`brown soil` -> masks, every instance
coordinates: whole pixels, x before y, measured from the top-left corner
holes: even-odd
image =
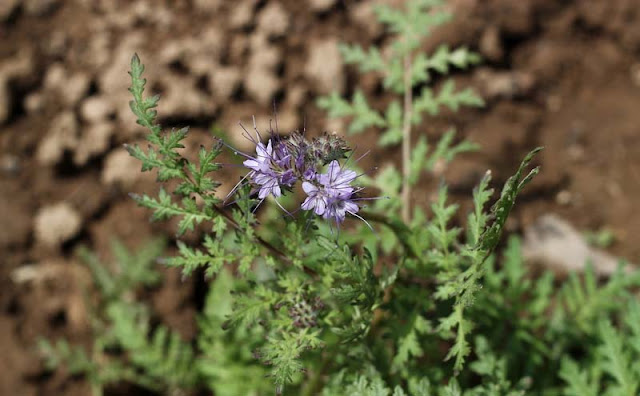
[[[137,51],[147,66],[149,85],[164,96],[159,109],[165,126],[193,126],[192,149],[209,140],[206,129],[215,124],[225,129],[233,143],[242,146],[236,122],[254,115],[266,126],[274,97],[278,104],[281,130],[301,127],[304,119],[310,132],[340,128],[341,123],[329,123],[312,99],[335,88],[349,94],[359,85],[383,104],[377,76],[360,77],[333,57],[336,42],[385,43],[385,38],[367,13],[368,1],[183,0],[170,2],[110,0],[90,1],[58,1],[4,0],[0,6],[0,218],[4,219],[0,228],[0,350],[0,395],[89,394],[88,386],[80,379],[70,379],[63,372],[45,376],[34,349],[36,337],[65,337],[78,342],[88,342],[88,328],[79,297],[87,277],[72,254],[77,244],[89,245],[106,258],[110,238],[117,237],[133,247],[155,234],[173,235],[171,224],[148,224],[149,213],[128,199],[126,191],[157,191],[152,177],[138,175],[139,166],[122,155],[121,143],[138,141],[143,134],[127,111],[128,60]],[[503,181],[527,151],[540,144],[546,147],[539,161],[543,172],[526,191],[509,226],[517,232],[544,213],[558,213],[581,229],[612,228],[617,240],[611,252],[640,263],[640,256],[640,160],[640,5],[634,0],[589,1],[585,0],[456,0],[450,5],[458,11],[452,24],[436,32],[424,48],[429,51],[442,42],[471,47],[484,55],[484,64],[469,73],[458,72],[458,85],[472,85],[485,95],[487,108],[442,115],[417,129],[433,140],[450,126],[483,146],[482,151],[456,161],[444,174],[457,200],[464,198],[486,168],[493,169],[497,181]],[[181,282],[177,273],[168,271],[164,285],[152,298],[164,321],[187,336],[193,335],[193,285]],[[36,264],[43,281],[16,282],[15,269]],[[369,163],[397,162],[398,150],[374,150]],[[423,205],[429,198],[429,180],[414,198]],[[355,140],[375,142],[373,130]],[[72,223],[48,224],[61,214]]]

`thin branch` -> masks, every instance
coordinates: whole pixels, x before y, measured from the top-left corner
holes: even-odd
[[[292,260],[283,252],[270,243],[259,236],[255,236],[258,243],[259,243],[273,254],[278,257],[284,262],[290,265],[293,264]],[[237,230],[241,230],[241,228],[230,215],[219,207],[214,205],[214,210],[220,215],[224,217],[229,224]],[[317,275],[317,272],[311,268],[303,264],[303,269],[305,273],[311,276]]]
[[[411,128],[412,106],[411,67],[411,55],[408,53],[404,55],[404,69],[403,73],[404,95],[404,114],[402,134],[403,138],[402,143],[402,166],[403,170],[402,193],[402,218],[405,223],[409,223],[411,211],[411,188],[410,184],[411,156]]]

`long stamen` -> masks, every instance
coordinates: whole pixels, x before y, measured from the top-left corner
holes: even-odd
[[[242,184],[243,181],[251,176],[251,175],[256,172],[250,171],[252,172],[247,173],[232,189],[227,195],[223,201],[223,204],[227,205],[226,204],[226,203],[230,196],[231,196],[239,189]]]
[[[232,146],[225,142],[221,139],[217,137],[214,137],[214,139],[220,141],[221,143],[222,144],[227,147],[233,151],[235,155],[240,155],[245,157],[249,159],[256,159],[246,154],[241,151],[236,149]]]
[[[289,217],[294,218],[293,214],[286,210],[280,203],[277,199],[274,199],[274,200],[276,203]]]
[[[367,225],[369,229],[375,233],[375,231],[371,225],[361,216],[353,212],[349,212],[351,211],[347,212],[349,213],[355,217],[356,217],[361,220]]]

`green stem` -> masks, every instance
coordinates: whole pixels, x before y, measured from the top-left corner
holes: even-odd
[[[402,218],[404,222],[408,224],[410,220],[411,208],[411,187],[410,183],[411,145],[411,128],[412,106],[411,67],[411,59],[410,54],[406,54],[403,59],[404,63],[403,81],[404,89],[404,114],[402,134],[403,135],[402,146],[402,166],[403,170],[402,191]]]
[[[317,370],[315,370],[307,383],[306,383],[301,392],[301,396],[312,396],[317,394],[318,389],[321,384],[322,377],[325,369],[329,364],[333,360],[329,358],[329,353],[324,354],[320,365]]]

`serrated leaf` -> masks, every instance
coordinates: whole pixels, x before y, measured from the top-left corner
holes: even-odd
[[[402,108],[399,101],[396,100],[391,102],[387,108],[385,115],[386,123],[386,129],[378,141],[378,144],[383,147],[400,143],[402,140],[402,127],[403,119],[402,121],[403,113]]]
[[[492,207],[490,211],[494,219],[493,223],[483,234],[480,239],[479,244],[480,249],[489,252],[493,250],[499,241],[500,236],[505,223],[515,203],[517,195],[521,192],[525,185],[539,172],[538,166],[532,170],[523,178],[522,174],[535,155],[544,148],[538,147],[530,152],[523,160],[515,174],[507,180],[502,190],[500,198]]]
[[[343,61],[347,64],[357,64],[360,71],[364,73],[372,71],[385,71],[386,65],[379,51],[376,47],[372,47],[365,51],[361,46],[357,45],[339,44],[339,50],[343,58]]]

